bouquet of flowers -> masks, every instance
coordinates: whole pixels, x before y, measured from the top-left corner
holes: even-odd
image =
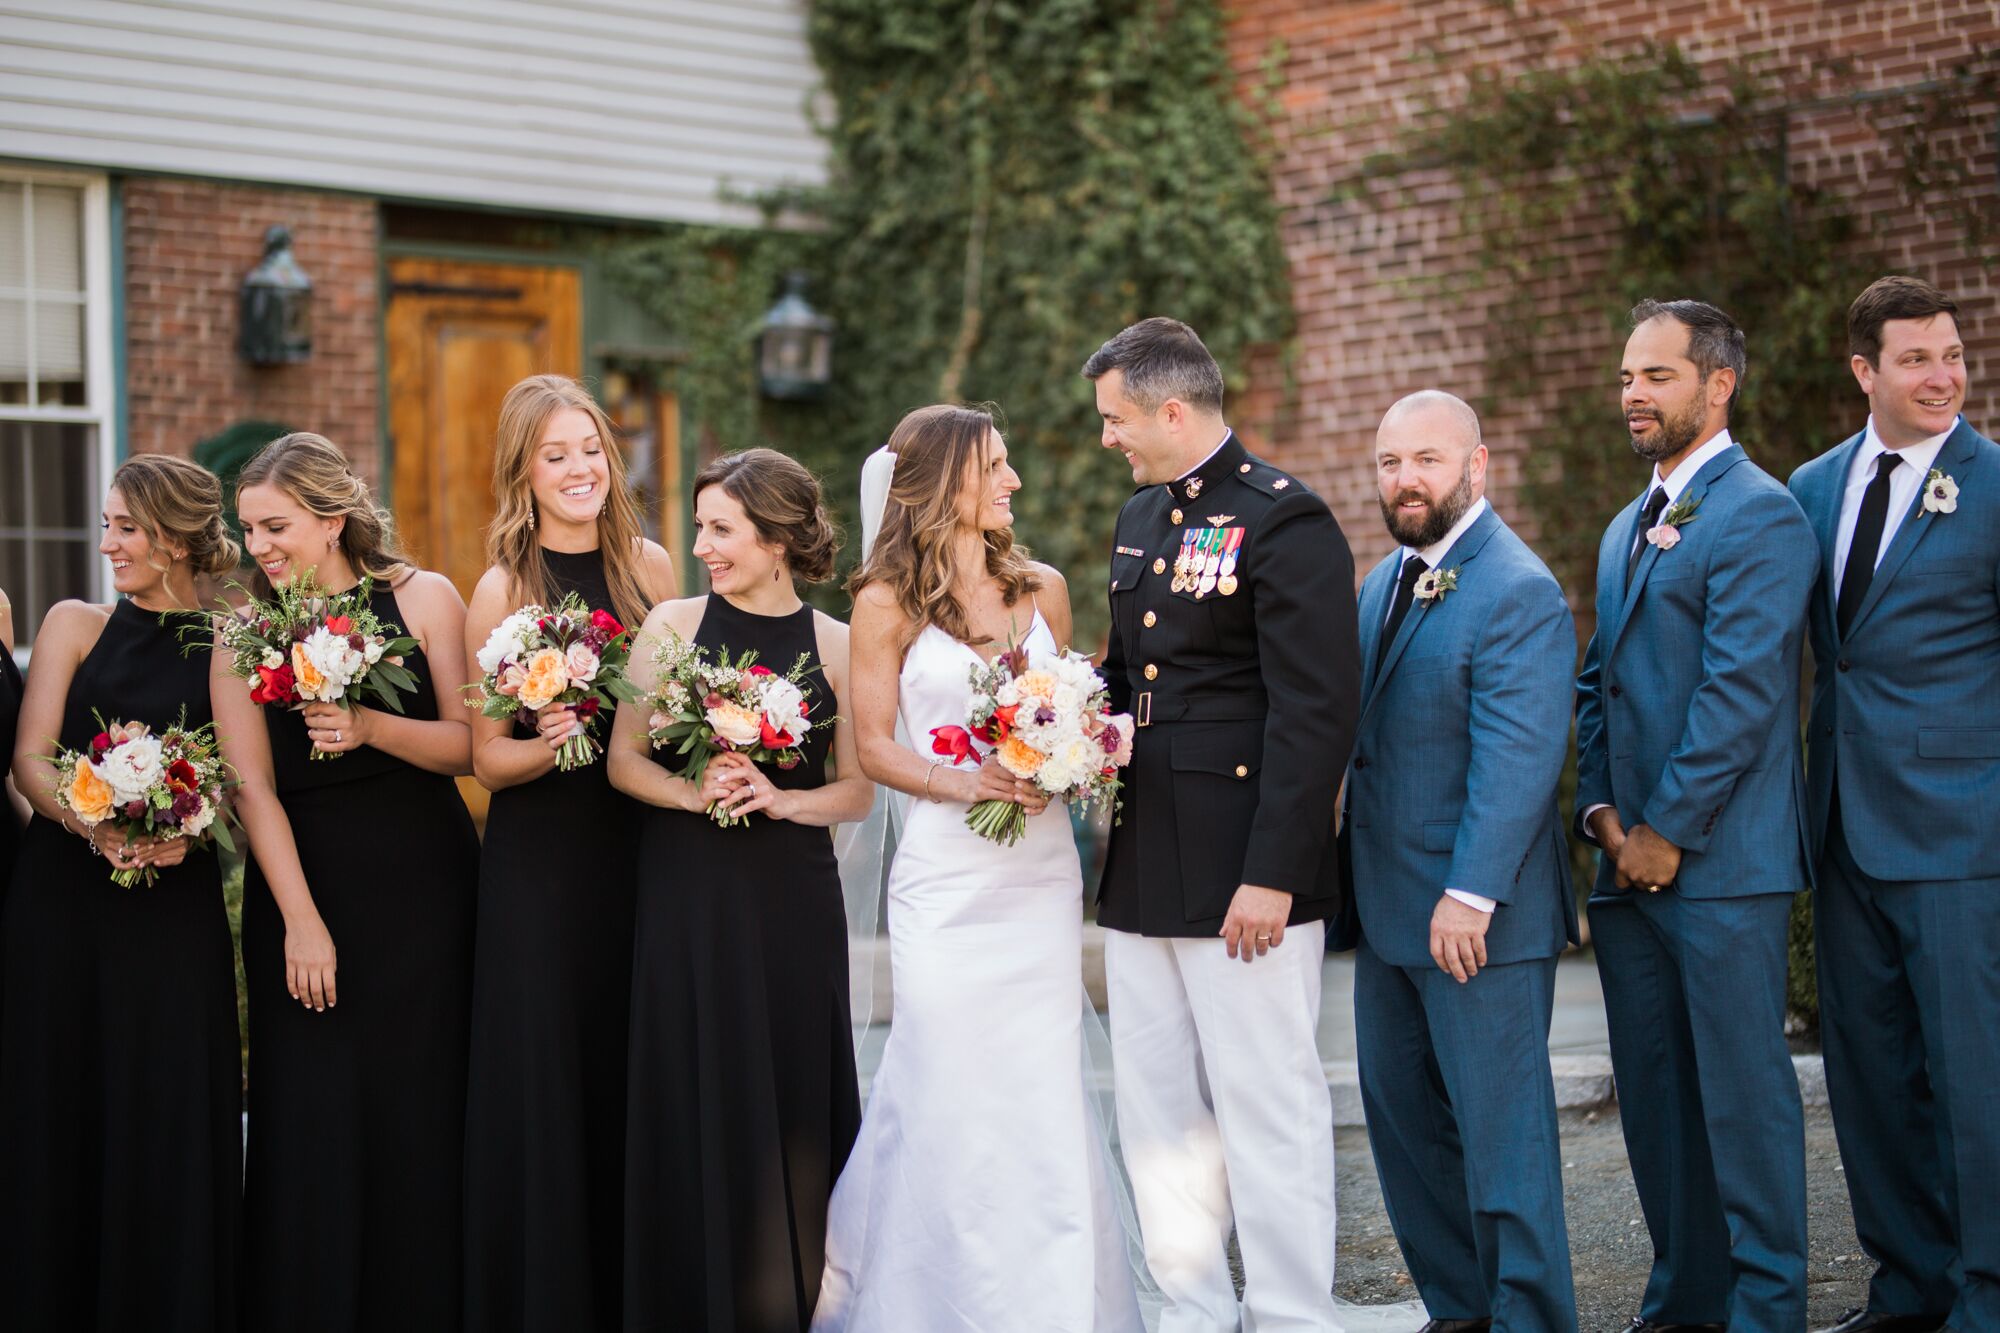
[[[554,706],[574,709],[578,718],[558,752],[558,767],[565,772],[593,763],[604,747],[591,733],[602,709],[614,700],[637,700],[638,692],[626,675],[630,644],[630,633],[609,611],[589,608],[580,596],[569,594],[553,610],[535,604],[524,607],[500,621],[476,656],[483,680],[467,688],[478,696],[468,701],[490,719],[504,719]]]
[[[182,720],[156,735],[143,722],[103,722],[85,752],[59,750],[52,759],[57,775],[54,795],[59,805],[92,829],[108,819],[129,838],[185,839],[217,843],[234,851],[221,804],[227,769],[218,752],[212,724],[189,730]],[[156,881],[156,867],[114,869],[111,878],[121,889]]]
[[[648,737],[655,750],[678,744],[676,755],[686,759],[678,775],[699,786],[711,757],[720,752],[740,753],[752,762],[789,770],[803,761],[802,745],[814,728],[832,724],[832,717],[812,722],[802,683],[812,663],[804,653],[783,676],[756,662],[755,652],[745,652],[734,661],[714,656],[673,634],[657,652],[658,684],[646,701],[650,708]],[[746,822],[711,803],[707,814],[724,827]]]
[[[1106,685],[1087,657],[1068,651],[1030,658],[1018,647],[969,672],[973,693],[966,725],[933,728],[933,750],[955,764],[984,762],[981,743],[1016,777],[1033,782],[1054,801],[1108,807],[1120,787],[1118,769],[1129,763],[1135,731],[1131,716],[1111,714]],[[1011,847],[1026,831],[1027,811],[1017,801],[985,800],[972,806],[965,823],[984,838]]]
[[[399,695],[416,690],[417,681],[402,659],[418,645],[397,626],[379,619],[368,604],[372,579],[365,578],[346,594],[330,595],[307,576],[276,589],[269,600],[251,600],[244,608],[227,610],[220,618],[222,646],[231,656],[230,672],[247,683],[254,702],[297,710],[312,702],[367,698],[400,713],[404,710]],[[313,748],[313,759],[335,758],[334,754]]]

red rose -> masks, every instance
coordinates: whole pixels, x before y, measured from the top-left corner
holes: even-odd
[[[615,636],[624,632],[624,627],[610,612],[600,609],[592,611],[590,619],[593,626],[611,636]]]
[[[572,705],[573,710],[579,719],[586,719],[596,716],[600,708],[600,701],[594,697],[587,697]]]
[[[252,686],[251,695],[253,702],[260,704],[289,704],[296,701],[295,684],[292,666],[285,664],[273,669],[260,665],[255,667],[261,683]]]
[[[972,744],[972,738],[965,728],[954,726],[945,726],[932,730],[934,753],[949,758],[954,765],[970,760],[978,762]]]
[[[327,618],[326,627],[329,632],[336,635],[346,635],[352,631],[352,622],[350,617],[342,615],[332,615]]]
[[[170,789],[178,793],[195,791],[199,781],[197,772],[193,765],[184,759],[177,759],[166,769],[166,781]]]
[[[90,743],[90,748],[94,758],[100,757],[110,748],[112,743],[108,734],[101,732],[94,736]]]
[[[759,664],[753,664],[748,669],[748,673],[755,676],[771,676],[775,674],[773,670],[767,666]]]
[[[797,743],[789,732],[781,733],[774,729],[766,716],[760,715],[759,722],[762,744],[767,749],[775,751],[789,748]]]

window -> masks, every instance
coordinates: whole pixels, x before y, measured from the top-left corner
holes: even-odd
[[[111,393],[107,188],[103,178],[0,170],[0,586],[13,602],[18,648],[28,647],[48,606],[65,598],[101,595],[102,566],[95,553],[100,492],[109,466]]]

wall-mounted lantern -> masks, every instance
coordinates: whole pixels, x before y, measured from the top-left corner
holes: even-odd
[[[240,293],[240,355],[253,365],[268,366],[305,362],[311,355],[311,318],[312,282],[294,257],[289,229],[279,224],[267,229],[263,259],[245,276]]]
[[[764,315],[759,332],[759,371],[762,393],[771,399],[812,400],[823,396],[831,379],[830,360],[833,321],[817,312],[805,298],[806,274],[794,271],[787,276],[785,293]]]

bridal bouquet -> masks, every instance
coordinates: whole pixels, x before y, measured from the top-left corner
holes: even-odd
[[[199,844],[214,842],[234,851],[221,804],[227,769],[217,749],[212,724],[193,729],[186,728],[183,720],[156,735],[142,722],[103,722],[85,751],[59,750],[52,759],[57,775],[54,795],[58,804],[90,828],[108,820],[129,838],[190,839]],[[114,869],[111,878],[121,889],[156,881],[156,867]]]
[[[230,672],[247,683],[254,702],[297,710],[312,702],[370,698],[400,714],[404,708],[398,695],[416,690],[417,681],[402,659],[418,645],[397,626],[379,619],[369,605],[370,578],[346,593],[331,595],[306,576],[274,590],[271,599],[251,601],[242,609],[229,609],[219,618],[222,646],[231,656]],[[335,754],[313,748],[313,759],[332,758]]]
[[[1015,777],[1032,781],[1054,801],[1090,805],[1110,805],[1119,789],[1118,769],[1130,762],[1134,732],[1132,718],[1110,713],[1107,688],[1087,657],[1068,651],[1035,657],[1031,662],[1025,649],[1013,648],[993,661],[971,670],[972,697],[966,726],[944,726],[932,730],[934,752],[958,763],[983,763],[982,742]],[[1010,847],[1026,832],[1026,809],[1014,801],[986,800],[972,806],[965,823],[984,838]]]
[[[602,709],[616,700],[637,700],[638,692],[626,675],[630,644],[630,633],[608,610],[590,609],[581,597],[571,593],[552,609],[530,604],[500,621],[476,656],[483,680],[467,688],[478,695],[468,701],[488,718],[503,719],[553,706],[573,709],[578,718],[558,752],[558,767],[565,772],[593,763],[604,748],[592,733]]]
[[[812,663],[804,653],[783,676],[756,662],[755,652],[744,652],[733,663],[671,633],[656,655],[659,683],[646,701],[650,708],[648,738],[655,750],[677,744],[676,756],[686,759],[677,774],[698,786],[714,753],[737,752],[754,762],[789,770],[803,761],[802,745],[813,728],[832,724],[832,717],[813,723],[802,683]],[[724,827],[746,822],[711,803],[707,814]]]

